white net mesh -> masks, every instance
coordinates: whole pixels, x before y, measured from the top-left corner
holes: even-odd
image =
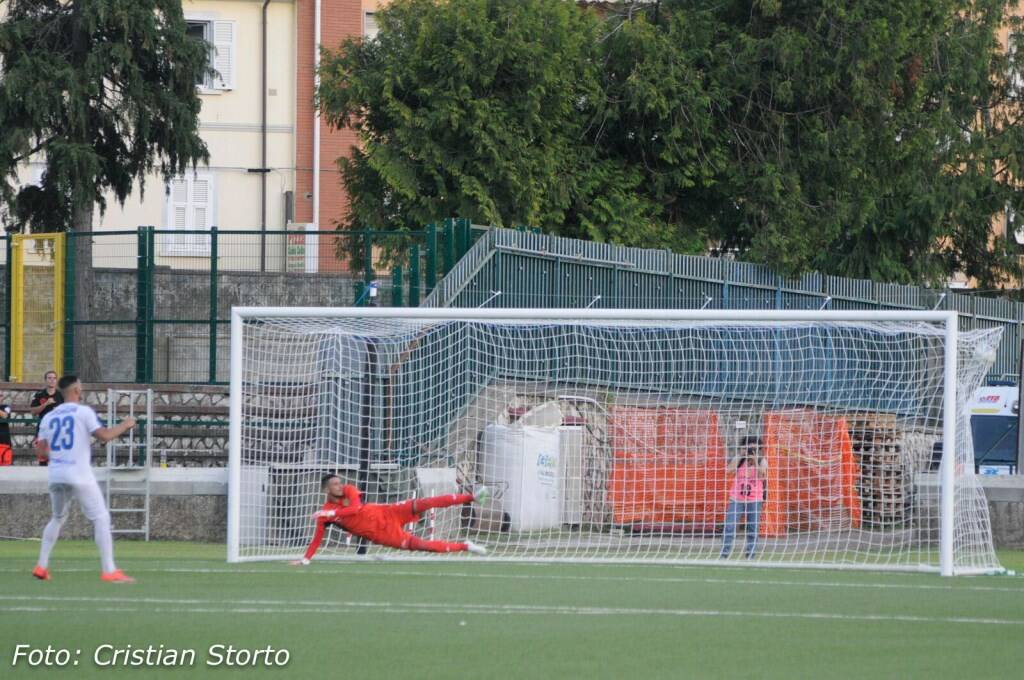
[[[231,464],[238,467],[234,540],[238,559],[276,559],[302,556],[314,531],[312,515],[324,502],[320,478],[333,473],[362,490],[365,502],[386,504],[486,485],[494,492],[491,502],[432,511],[406,530],[425,538],[480,541],[497,558],[685,562],[750,560],[759,563],[935,570],[939,565],[940,465],[943,417],[944,326],[926,322],[801,322],[556,320],[516,321],[459,319],[457,309],[445,320],[381,317],[277,318],[269,311],[243,322],[241,369],[231,390],[241,390],[241,438]],[[954,564],[959,572],[997,569],[987,507],[976,480],[965,403],[982,380],[999,340],[999,330],[967,332],[959,335]],[[317,556],[346,557],[368,552],[396,556],[414,554],[381,547],[332,529]]]

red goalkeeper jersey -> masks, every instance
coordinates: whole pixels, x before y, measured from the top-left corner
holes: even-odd
[[[402,505],[390,505],[366,504],[361,501],[360,492],[354,485],[343,485],[344,500],[339,503],[327,501],[317,514],[317,523],[313,538],[305,554],[305,559],[311,559],[321,545],[327,524],[335,524],[351,534],[365,538],[375,543],[398,548],[407,536],[404,525],[418,520],[418,516]]]

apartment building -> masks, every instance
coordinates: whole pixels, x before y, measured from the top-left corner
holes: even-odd
[[[210,257],[210,238],[192,233],[212,229],[265,231],[269,236],[256,246],[253,239],[225,238],[218,252],[222,268],[284,270],[287,266],[285,229],[332,232],[346,210],[347,200],[338,175],[336,158],[347,153],[357,139],[351,131],[331,131],[319,118],[313,104],[318,45],[333,47],[348,37],[374,33],[373,14],[379,3],[375,0],[183,0],[189,35],[210,45],[210,65],[218,72],[195,83],[202,105],[199,130],[210,151],[209,162],[166,183],[158,174],[146,177],[122,207],[111,196],[105,214],[95,214],[96,265],[116,265],[126,248],[103,247],[118,240],[101,234],[150,226],[183,234],[161,234],[156,245],[157,263],[175,268],[189,268]],[[337,271],[345,266],[336,258],[332,239],[308,237],[304,271]],[[45,162],[40,157],[27,164],[20,176],[23,183],[39,182]]]

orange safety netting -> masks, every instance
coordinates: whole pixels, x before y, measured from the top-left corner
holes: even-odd
[[[787,532],[860,527],[861,507],[856,488],[858,472],[846,421],[843,417],[830,416],[807,410],[768,412],[764,420],[764,440],[768,465],[767,480],[767,498],[763,509],[760,532],[764,536],[781,536]]]
[[[611,411],[609,421],[613,453],[613,463],[609,485],[609,496],[615,524],[669,525],[703,531],[710,530],[724,521],[727,499],[725,448],[718,424],[718,416],[714,411],[676,408],[652,408],[618,407]]]

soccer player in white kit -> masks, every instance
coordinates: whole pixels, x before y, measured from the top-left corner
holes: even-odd
[[[85,515],[94,524],[94,535],[101,559],[101,580],[109,582],[130,583],[135,581],[117,568],[114,561],[110,514],[91,468],[91,436],[107,443],[135,426],[135,420],[129,416],[114,427],[104,427],[91,407],[81,404],[82,386],[76,376],[66,375],[57,382],[65,402],[47,414],[41,422],[38,437],[34,444],[37,454],[49,457],[48,476],[52,510],[52,517],[44,529],[38,563],[32,573],[39,580],[50,580],[48,561],[61,529],[68,517],[72,497],[77,499]]]

